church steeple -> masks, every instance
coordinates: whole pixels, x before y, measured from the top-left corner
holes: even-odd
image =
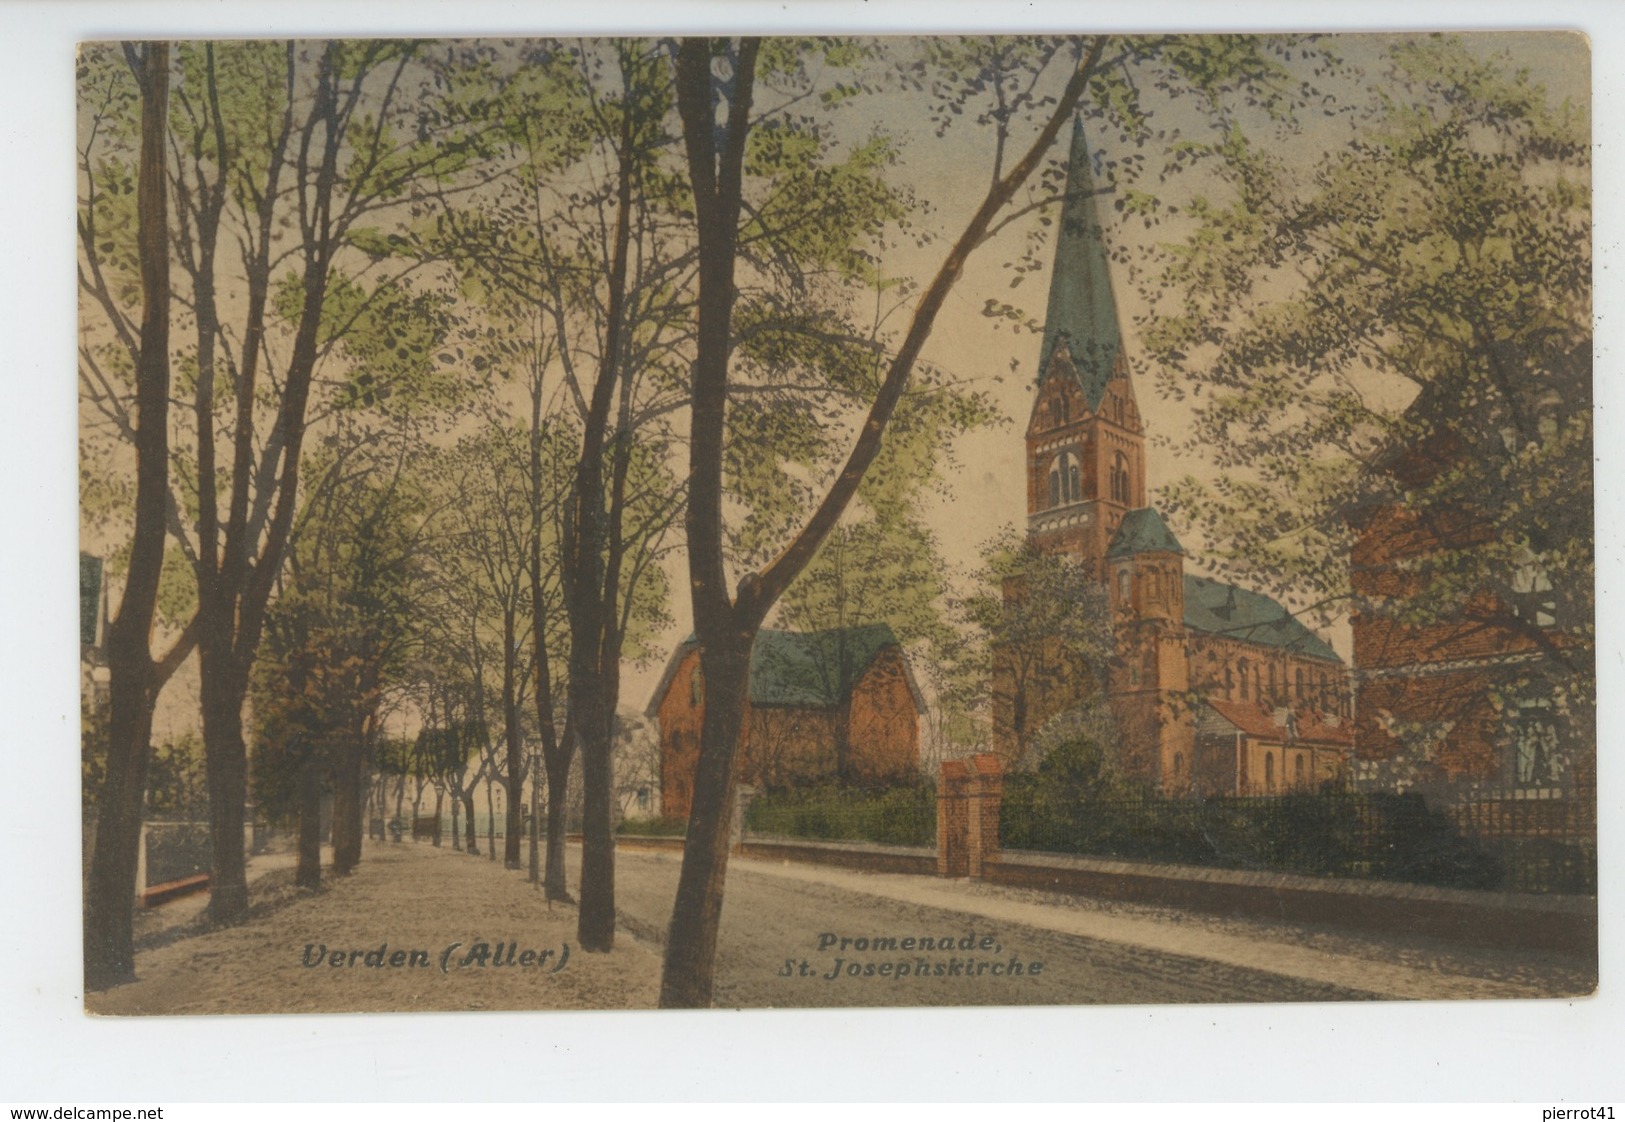
[[[1066,183],[1038,371],[1040,383],[1053,374],[1052,359],[1063,346],[1089,409],[1098,411],[1107,383],[1120,371],[1122,341],[1117,309],[1111,284],[1104,238],[1097,208],[1096,191],[1081,116],[1074,121]]]
[[[1145,506],[1145,435],[1129,375],[1081,119],[1072,136],[1067,188],[1057,240],[1039,377],[1027,432],[1028,536],[1033,545],[1044,552],[1069,554],[1083,561],[1097,579],[1106,579],[1106,550],[1125,513]]]

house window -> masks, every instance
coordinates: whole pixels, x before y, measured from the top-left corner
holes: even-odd
[[[1531,559],[1524,563],[1514,572],[1511,583],[1514,611],[1520,617],[1534,622],[1537,627],[1546,628],[1555,626],[1556,599],[1550,580],[1544,568]]]
[[[1234,676],[1231,668],[1227,666],[1224,673],[1224,681],[1225,693],[1227,700],[1233,698],[1234,692]]]
[[[1052,459],[1048,478],[1050,503],[1051,507],[1080,501],[1082,497],[1081,480],[1081,468],[1076,452],[1068,451],[1060,454]]]
[[[1521,785],[1546,785],[1556,780],[1557,728],[1548,703],[1539,702],[1520,707],[1513,729],[1513,769],[1516,782]]]
[[[1113,500],[1124,505],[1128,505],[1130,488],[1128,460],[1122,452],[1114,453],[1110,474],[1110,493]]]
[[[1117,584],[1119,602],[1126,607],[1130,601],[1131,578],[1128,569],[1119,570]]]
[[[1275,776],[1275,763],[1273,752],[1266,752],[1265,759],[1265,786],[1267,792],[1272,794],[1276,791]]]
[[[1306,779],[1306,771],[1305,758],[1302,753],[1297,753],[1294,759],[1294,784],[1298,787],[1304,787]]]
[[[1244,701],[1249,698],[1249,686],[1248,682],[1249,666],[1247,660],[1242,659],[1239,664],[1240,690],[1241,697]]]

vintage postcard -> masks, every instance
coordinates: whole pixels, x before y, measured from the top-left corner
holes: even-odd
[[[1591,995],[1598,979],[1590,47],[1578,33],[87,41],[77,57],[77,228],[85,1009],[93,1014],[1130,1004],[1543,998]]]

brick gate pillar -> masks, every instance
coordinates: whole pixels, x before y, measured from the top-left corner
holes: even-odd
[[[942,877],[962,877],[968,874],[968,831],[967,798],[971,770],[968,762],[963,760],[946,760],[941,765],[938,787],[937,827],[937,872]]]
[[[980,880],[985,864],[997,858],[1000,849],[999,832],[1002,797],[1003,766],[1000,758],[992,754],[978,754],[969,761],[969,777],[966,804],[967,834],[967,876]]]

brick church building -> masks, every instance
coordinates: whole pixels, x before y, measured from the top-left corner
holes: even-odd
[[[1016,668],[1025,653],[1006,646],[995,651],[994,750],[1012,759],[1045,722],[1105,692],[1119,735],[1120,760],[1131,774],[1169,794],[1268,794],[1343,782],[1353,738],[1347,668],[1328,644],[1269,596],[1189,571],[1196,563],[1146,496],[1146,434],[1126,357],[1081,119],[1074,128],[1035,396],[1026,433],[1027,540],[1037,552],[1075,558],[1104,589],[1115,653],[1104,681],[1064,680],[1037,688],[1023,683]],[[1027,594],[1013,583],[1004,590],[1007,601]]]

